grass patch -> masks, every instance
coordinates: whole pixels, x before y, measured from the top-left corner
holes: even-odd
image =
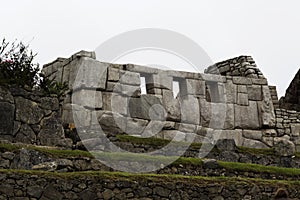
[[[239,153],[244,153],[253,154],[257,154],[255,155],[260,154],[265,155],[274,156],[275,154],[273,149],[262,149],[250,148],[239,146],[238,145],[237,149]]]
[[[267,173],[279,175],[296,176],[300,176],[300,169],[294,168],[287,168],[271,166],[267,166],[255,164],[244,163],[232,162],[228,162],[218,161],[218,164],[222,167],[229,170],[238,171],[252,172],[259,173]]]
[[[137,144],[148,145],[159,147],[168,145],[171,141],[172,140],[168,140],[159,138],[145,138],[133,136],[127,135],[116,135],[117,140],[121,142],[125,142]],[[190,144],[186,142],[171,142],[175,145],[181,146],[183,145],[187,145],[191,146],[188,148],[200,149],[202,145],[201,143],[192,143]]]

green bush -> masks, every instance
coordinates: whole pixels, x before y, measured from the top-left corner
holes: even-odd
[[[32,51],[28,50],[28,46],[26,46],[21,42],[18,43],[14,42],[10,44],[3,39],[2,43],[0,47],[0,85],[9,85],[14,84],[23,87],[27,86],[31,87],[31,88],[37,84],[39,78],[38,74],[39,70],[39,65],[33,62],[35,55]]]
[[[64,96],[65,93],[68,89],[68,84],[65,82],[62,83],[54,81],[53,79],[44,78],[42,74],[40,76],[41,78],[38,85],[39,89],[44,92],[45,95],[49,95],[54,94],[58,96],[59,97]]]
[[[33,89],[34,88],[42,91],[47,95],[55,94],[59,97],[63,95],[68,89],[67,83],[59,83],[53,80],[48,79],[39,74],[40,69],[38,63],[34,63],[33,60],[36,55],[30,50],[28,44],[27,46],[20,42],[16,42],[10,43],[3,39],[0,48],[0,85],[5,85],[7,86],[12,85],[16,85],[20,87]]]

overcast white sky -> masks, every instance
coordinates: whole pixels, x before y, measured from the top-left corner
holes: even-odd
[[[197,0],[182,1],[170,0],[150,0],[146,1],[136,0],[94,0],[59,0],[46,1],[36,0],[14,0],[4,1],[0,0],[0,38],[6,37],[9,41],[16,39],[29,43],[32,49],[39,54],[35,60],[41,64],[49,62],[58,57],[67,57],[80,50],[94,50],[98,45],[112,37],[126,31],[141,28],[159,28],[172,30],[183,34],[198,43],[208,54],[214,62],[245,54],[253,56],[258,66],[268,79],[270,84],[277,85],[279,96],[283,95],[290,82],[298,70],[300,63],[299,57],[300,53],[300,0],[250,0],[246,1],[238,0],[209,0],[205,1]]]

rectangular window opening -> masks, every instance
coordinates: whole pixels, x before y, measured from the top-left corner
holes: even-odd
[[[179,81],[173,80],[172,87],[173,96],[175,99],[178,95],[180,91],[180,86]]]
[[[147,94],[146,81],[146,77],[144,76],[140,76],[140,82],[141,82],[140,86],[141,90],[141,94]]]
[[[216,82],[206,82],[206,98],[207,102],[218,103],[220,102],[219,91],[218,87],[218,83]]]

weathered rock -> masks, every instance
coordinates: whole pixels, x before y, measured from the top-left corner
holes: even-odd
[[[198,99],[190,95],[180,100],[181,121],[181,122],[185,123],[189,123],[197,125],[200,123],[200,112]]]
[[[294,143],[290,141],[285,138],[281,138],[277,137],[279,138],[274,138],[274,150],[277,155],[282,156],[290,156],[294,155],[295,151],[295,147]]]
[[[107,134],[110,135],[114,135],[119,134],[126,133],[127,119],[121,115],[117,113],[107,112],[102,112],[104,113],[99,113],[98,120],[102,130]]]
[[[261,140],[262,138],[262,131],[250,130],[243,130],[243,137],[248,138],[246,139]]]
[[[44,115],[44,111],[40,108],[39,108],[38,104],[34,102],[29,100],[22,97],[17,97],[15,98],[16,104],[16,120],[20,121],[27,124],[36,124],[40,122]]]
[[[152,120],[165,120],[166,114],[164,108],[160,99],[153,95],[141,95],[141,97],[139,98],[131,98],[129,101],[129,112],[131,117],[136,118]],[[151,117],[151,112],[153,113]]]
[[[127,118],[126,123],[126,133],[130,135],[140,135],[147,136],[143,134],[144,131],[148,123],[148,120],[139,119],[133,118]]]
[[[20,129],[15,138],[14,139],[15,142],[20,142],[30,144],[35,144],[36,142],[36,135],[29,125],[25,124],[23,124]]]
[[[261,101],[262,99],[262,89],[261,85],[251,85],[247,87],[248,89],[248,96],[249,100]]]
[[[170,120],[176,121],[180,121],[180,106],[179,101],[178,99],[174,99],[172,91],[168,90],[162,90],[162,94],[163,96],[162,101],[163,99],[163,105],[167,112],[167,119]]]
[[[0,102],[0,135],[13,135],[14,125],[14,118],[15,106],[12,104],[5,102]]]
[[[120,83],[128,85],[134,85],[139,86],[141,83],[140,78],[140,74],[138,73],[127,71],[122,73],[120,79]]]
[[[32,168],[32,170],[36,170],[51,171],[55,171],[57,169],[57,165],[56,162],[52,161],[54,162],[47,162],[41,163],[37,165],[33,165]]]
[[[175,130],[164,130],[159,134],[163,135],[163,139],[177,141],[185,141],[185,133]]]
[[[232,80],[228,80],[225,84],[226,100],[226,102],[232,104],[236,103],[237,95],[237,85],[235,84],[233,84]]]
[[[115,93],[103,93],[103,110],[105,110],[115,112],[120,114],[127,115],[128,113],[128,98]]]
[[[263,100],[262,102],[258,102],[259,114],[259,115],[261,119],[261,124],[266,127],[272,128],[275,127],[275,122],[276,124],[274,109],[271,96],[270,93],[270,91],[268,86],[262,86],[262,90]]]
[[[44,97],[40,99],[40,102],[42,102],[38,105],[43,109],[57,111],[59,108],[59,103],[58,98],[52,97]]]
[[[52,115],[48,117],[43,119],[41,123],[41,130],[38,136],[38,139],[41,145],[54,146],[59,145],[61,140],[64,139],[64,133],[62,123],[57,113],[53,113]]]
[[[101,91],[91,90],[82,89],[75,91],[72,95],[72,103],[80,106],[89,108],[90,109],[101,109],[102,107],[102,96]]]
[[[237,100],[237,104],[239,105],[248,106],[249,104],[248,98],[248,94],[242,93],[238,93]]]
[[[200,80],[190,79],[186,79],[187,93],[187,94],[198,95],[205,95],[205,82]]]
[[[269,147],[263,143],[259,141],[255,140],[249,139],[244,138],[243,141],[242,146],[250,148],[266,149],[270,148]]]
[[[16,155],[12,161],[11,166],[12,169],[25,169],[29,170],[31,169],[33,165],[37,165],[44,162],[48,162],[52,160],[51,159],[43,154],[37,151],[24,148],[22,149],[21,149],[19,154]]]
[[[74,67],[71,68],[70,75],[70,79],[71,83],[76,80],[73,84],[69,84],[69,88],[70,87],[74,89],[81,88],[105,89],[106,85],[107,73],[107,69],[109,65],[108,63],[99,62],[99,61],[86,57],[81,57],[77,62]]]
[[[258,129],[260,126],[258,114],[257,103],[254,101],[249,101],[249,106],[243,106],[235,105],[235,126],[236,128],[251,129]]]
[[[109,67],[108,70],[108,80],[111,81],[119,81],[120,75],[120,70],[115,68]]]
[[[204,99],[199,99],[200,109],[201,109],[200,113],[201,111],[201,116],[200,125],[205,127],[209,127],[210,122],[212,114],[211,107],[211,103],[208,102]]]
[[[0,86],[0,102],[6,102],[12,104],[14,103],[14,99],[9,90],[6,88],[2,86]]]
[[[221,139],[217,141],[216,146],[220,151],[235,151],[236,149],[235,141],[232,139]]]

